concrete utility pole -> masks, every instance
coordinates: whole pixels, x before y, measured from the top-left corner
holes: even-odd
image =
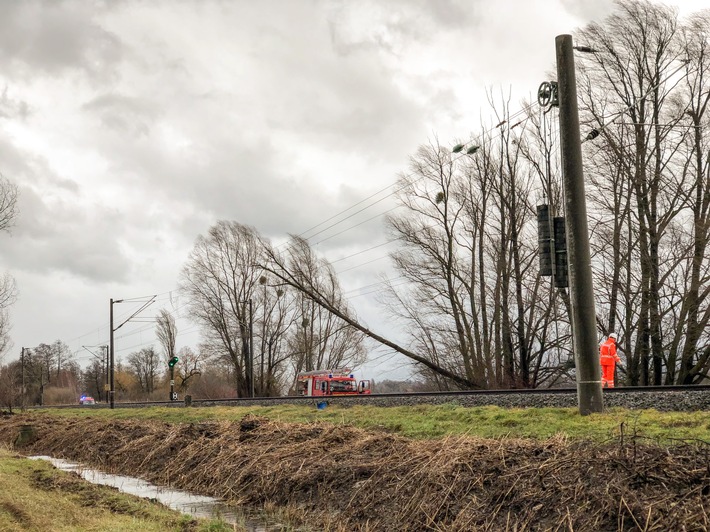
[[[23,346],[21,349],[21,358],[22,380],[22,404],[21,408],[23,412],[26,410],[26,401],[25,399],[26,395],[25,388],[26,384],[25,379],[25,349]]]
[[[572,35],[558,35],[556,39],[556,49],[558,81],[560,136],[566,222],[568,266],[574,353],[575,357],[579,411],[581,415],[602,412],[604,407],[601,384],[601,370],[597,350],[596,318],[591,268],[591,263],[579,124],[575,70],[572,39]]]
[[[114,397],[115,393],[114,382],[114,325],[113,327],[114,319],[113,308],[114,304],[114,300],[110,298],[110,337],[109,348],[110,352],[109,367],[109,398],[110,408],[114,410]]]
[[[109,345],[103,346],[105,353],[104,363],[105,371],[105,381],[104,390],[107,404],[109,401],[109,396],[110,384],[109,377],[110,379],[109,372]]]
[[[254,364],[253,341],[253,306],[252,299],[249,299],[249,314],[250,318],[249,325],[249,372],[250,376],[249,381],[249,396],[253,398],[255,397],[254,380]]]

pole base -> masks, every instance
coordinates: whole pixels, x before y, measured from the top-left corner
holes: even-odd
[[[604,410],[603,395],[600,381],[591,381],[587,382],[578,382],[577,385],[579,412],[583,416],[595,413],[602,413]]]

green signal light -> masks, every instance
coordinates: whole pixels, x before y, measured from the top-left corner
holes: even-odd
[[[179,360],[180,359],[176,356],[173,356],[168,362],[168,366],[171,368],[175,366]]]

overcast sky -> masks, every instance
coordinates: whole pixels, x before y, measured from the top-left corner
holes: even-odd
[[[178,275],[196,238],[221,218],[250,225],[275,242],[290,233],[301,234],[392,184],[418,146],[436,138],[445,145],[467,137],[489,113],[485,90],[512,92],[511,111],[523,97],[531,97],[554,68],[554,38],[610,14],[611,0],[400,0],[81,1],[69,2],[0,0],[0,174],[20,185],[20,215],[11,234],[0,234],[0,271],[7,270],[16,278],[21,297],[11,310],[14,347],[5,360],[17,359],[21,348],[62,339],[85,365],[93,356],[81,347],[108,343],[109,300],[158,294],[158,301],[142,314],[148,318],[164,307],[177,313],[179,333],[177,347],[198,345],[198,329],[183,316],[176,294]],[[386,200],[312,238],[319,252],[332,261],[357,313],[376,331],[388,327],[367,287],[388,271],[385,246],[338,261],[385,241],[381,213],[391,206]],[[116,333],[116,353],[119,358],[154,342],[154,324],[130,322]],[[362,377],[401,378],[407,375],[403,359],[388,357],[361,367]],[[684,15],[700,9],[705,2],[675,0]],[[116,305],[117,317],[126,316],[138,307],[127,303]],[[309,236],[332,224],[333,220],[305,234]]]

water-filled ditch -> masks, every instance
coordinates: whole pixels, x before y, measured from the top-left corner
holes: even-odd
[[[230,506],[218,499],[155,485],[138,478],[126,476],[109,474],[93,469],[88,468],[81,464],[46,456],[32,456],[31,459],[40,459],[48,461],[60,470],[77,473],[86,480],[92,483],[114,487],[122,492],[149,499],[154,499],[172,509],[198,518],[217,519],[230,524],[244,526],[248,532],[274,532],[292,528],[261,515],[243,511]]]

